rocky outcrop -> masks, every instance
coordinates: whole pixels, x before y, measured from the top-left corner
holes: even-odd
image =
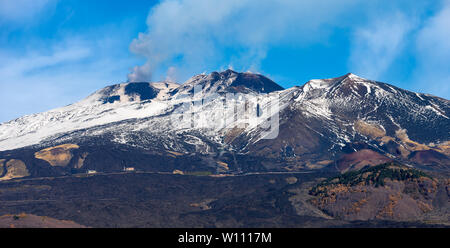
[[[43,149],[35,153],[35,158],[47,161],[48,162],[53,166],[67,166],[71,160],[73,156],[71,150],[80,148],[79,147],[79,146],[75,144],[64,144],[53,147],[51,147]],[[84,160],[84,157],[80,162],[81,167]]]
[[[25,163],[23,161],[15,159],[11,159],[6,162],[5,166],[3,166],[6,171],[6,173],[2,178],[1,176],[0,180],[8,180],[16,178],[20,178],[30,176],[30,174],[27,168]]]

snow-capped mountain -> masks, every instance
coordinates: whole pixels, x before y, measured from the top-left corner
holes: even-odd
[[[391,85],[362,78],[352,74],[330,79],[311,80],[302,86],[285,89],[266,77],[258,74],[228,71],[197,75],[180,85],[171,82],[143,83],[126,83],[109,86],[74,104],[42,113],[30,115],[0,124],[0,161],[4,157],[17,159],[18,151],[28,151],[30,158],[25,159],[28,167],[35,162],[37,152],[64,144],[74,144],[64,151],[70,158],[65,166],[80,168],[93,166],[98,159],[110,160],[112,164],[131,164],[148,163],[148,158],[132,159],[147,154],[164,157],[195,156],[205,156],[196,162],[213,168],[222,163],[228,164],[227,170],[293,170],[322,168],[333,164],[341,170],[347,170],[363,164],[372,164],[383,160],[394,159],[412,163],[431,164],[448,167],[450,151],[450,101],[426,94],[410,92]],[[354,154],[351,161],[343,159],[344,154]],[[366,154],[361,160],[361,150]]]
[[[363,149],[370,149],[382,154],[388,158],[411,161],[421,157],[434,157],[436,152],[449,156],[450,124],[450,101],[426,94],[416,93],[401,89],[391,85],[362,78],[350,73],[341,77],[329,79],[312,80],[296,90],[291,101],[281,114],[280,133],[277,139],[270,141],[262,141],[253,148],[254,153],[270,144],[272,148],[278,145],[283,154],[287,153],[294,157],[299,154],[297,164],[306,158],[314,158],[315,162],[338,159],[342,153],[357,152]],[[449,159],[445,158],[443,163],[449,163]]]

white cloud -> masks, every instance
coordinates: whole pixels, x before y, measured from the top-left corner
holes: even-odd
[[[405,45],[408,36],[415,26],[415,20],[400,13],[396,13],[387,17],[378,17],[366,27],[356,29],[353,38],[351,48],[351,53],[349,61],[349,66],[351,71],[369,78],[376,79],[386,72],[389,67],[396,58],[401,52]]]
[[[418,36],[417,43],[418,49],[421,54],[429,55],[433,57],[435,61],[446,62],[450,62],[450,41],[449,43],[450,35],[450,1],[446,1],[446,3],[443,7],[442,10],[428,20],[423,28],[420,32]]]
[[[34,17],[42,12],[47,7],[52,4],[56,3],[56,0],[0,0],[0,22],[8,22],[23,23],[29,21]]]
[[[231,64],[239,70],[258,70],[259,64],[266,56],[268,49],[275,44],[302,45],[312,41],[319,42],[326,39],[331,27],[342,25],[347,19],[338,17],[343,14],[349,15],[358,14],[357,9],[352,8],[363,1],[352,0],[334,1],[330,0],[310,1],[284,0],[280,1],[270,0],[229,0],[225,1],[217,0],[165,0],[152,9],[147,19],[148,31],[139,35],[130,46],[131,51],[146,58],[147,62],[144,66],[135,68],[129,76],[129,80],[148,80],[151,73],[157,70],[166,71],[169,66],[176,66],[180,74],[190,74],[205,70],[216,69],[225,64]],[[227,54],[235,55],[227,58]]]
[[[365,77],[373,79],[388,78],[395,76],[402,78],[403,82],[400,86],[415,91],[446,97],[450,96],[450,71],[449,67],[450,61],[450,30],[450,0],[443,0],[440,5],[433,5],[435,13],[429,17],[429,13],[402,9],[393,14],[388,11],[372,18],[370,24],[355,30],[351,48],[351,55],[348,62],[350,70]],[[394,66],[397,58],[401,58],[415,65],[410,67],[406,73],[410,75],[397,75],[400,73],[389,69]],[[423,10],[426,8],[419,8],[415,8]]]
[[[416,88],[424,89],[427,92],[442,96],[450,97],[450,11],[450,1],[444,1],[440,11],[426,21],[424,26],[419,32],[416,40],[418,64],[414,76],[416,80]]]

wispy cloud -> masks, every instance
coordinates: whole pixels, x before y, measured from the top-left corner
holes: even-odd
[[[90,50],[86,47],[69,47],[65,46],[62,48],[55,48],[48,54],[28,54],[23,57],[13,57],[0,60],[0,74],[5,78],[13,79],[18,77],[22,77],[28,75],[33,74],[33,72],[41,71],[46,68],[51,67],[59,66],[66,63],[76,62],[77,61],[87,57],[90,55]]]
[[[124,75],[129,65],[137,62],[126,57],[121,58],[121,53],[110,52],[119,45],[110,41],[108,37],[116,35],[100,30],[105,39],[89,39],[92,35],[75,37],[70,35],[61,40],[48,42],[44,50],[40,47],[27,49],[23,51],[0,49],[0,107],[0,122],[9,120],[27,114],[44,111],[69,104],[77,101],[85,97],[94,91],[109,84],[118,83],[124,79]]]
[[[356,29],[353,36],[351,48],[351,54],[349,60],[349,67],[354,72],[369,78],[377,79],[385,72],[400,53],[404,47],[410,33],[416,25],[416,21],[414,17],[407,17],[403,14],[399,12],[388,16],[378,17],[371,22],[368,26]]]
[[[0,0],[0,24],[4,22],[25,23],[31,20],[49,7],[49,5],[55,4],[58,0]]]

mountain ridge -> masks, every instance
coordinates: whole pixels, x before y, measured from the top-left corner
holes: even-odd
[[[125,83],[108,86],[71,105],[42,113],[23,117],[0,125],[0,159],[19,150],[29,150],[32,155],[44,149],[72,143],[79,147],[68,151],[74,159],[68,166],[87,168],[96,163],[90,150],[102,146],[144,153],[168,155],[167,151],[185,155],[200,156],[201,163],[208,168],[221,171],[216,163],[235,164],[229,171],[252,170],[299,170],[329,168],[335,161],[339,161],[339,170],[345,170],[392,159],[415,164],[433,165],[437,169],[447,171],[448,165],[450,134],[448,130],[450,123],[450,104],[448,100],[407,91],[388,84],[362,78],[350,73],[336,78],[311,80],[303,85],[285,89],[260,74],[242,73],[228,71],[197,75],[181,85],[168,82],[155,82]],[[275,117],[279,119],[277,136],[272,139],[265,139],[267,130],[266,124]],[[206,126],[194,125],[190,120],[176,119],[183,116],[177,113],[186,105],[197,124],[210,123]],[[238,112],[223,105],[230,93],[244,98],[232,98]],[[236,117],[245,117],[259,112],[262,123],[243,121]],[[248,105],[252,95],[265,99],[257,105]],[[194,98],[195,86],[202,86],[201,95]],[[277,100],[276,109],[271,109],[270,102]],[[192,104],[206,96],[200,105]],[[258,161],[252,167],[250,161]]]

